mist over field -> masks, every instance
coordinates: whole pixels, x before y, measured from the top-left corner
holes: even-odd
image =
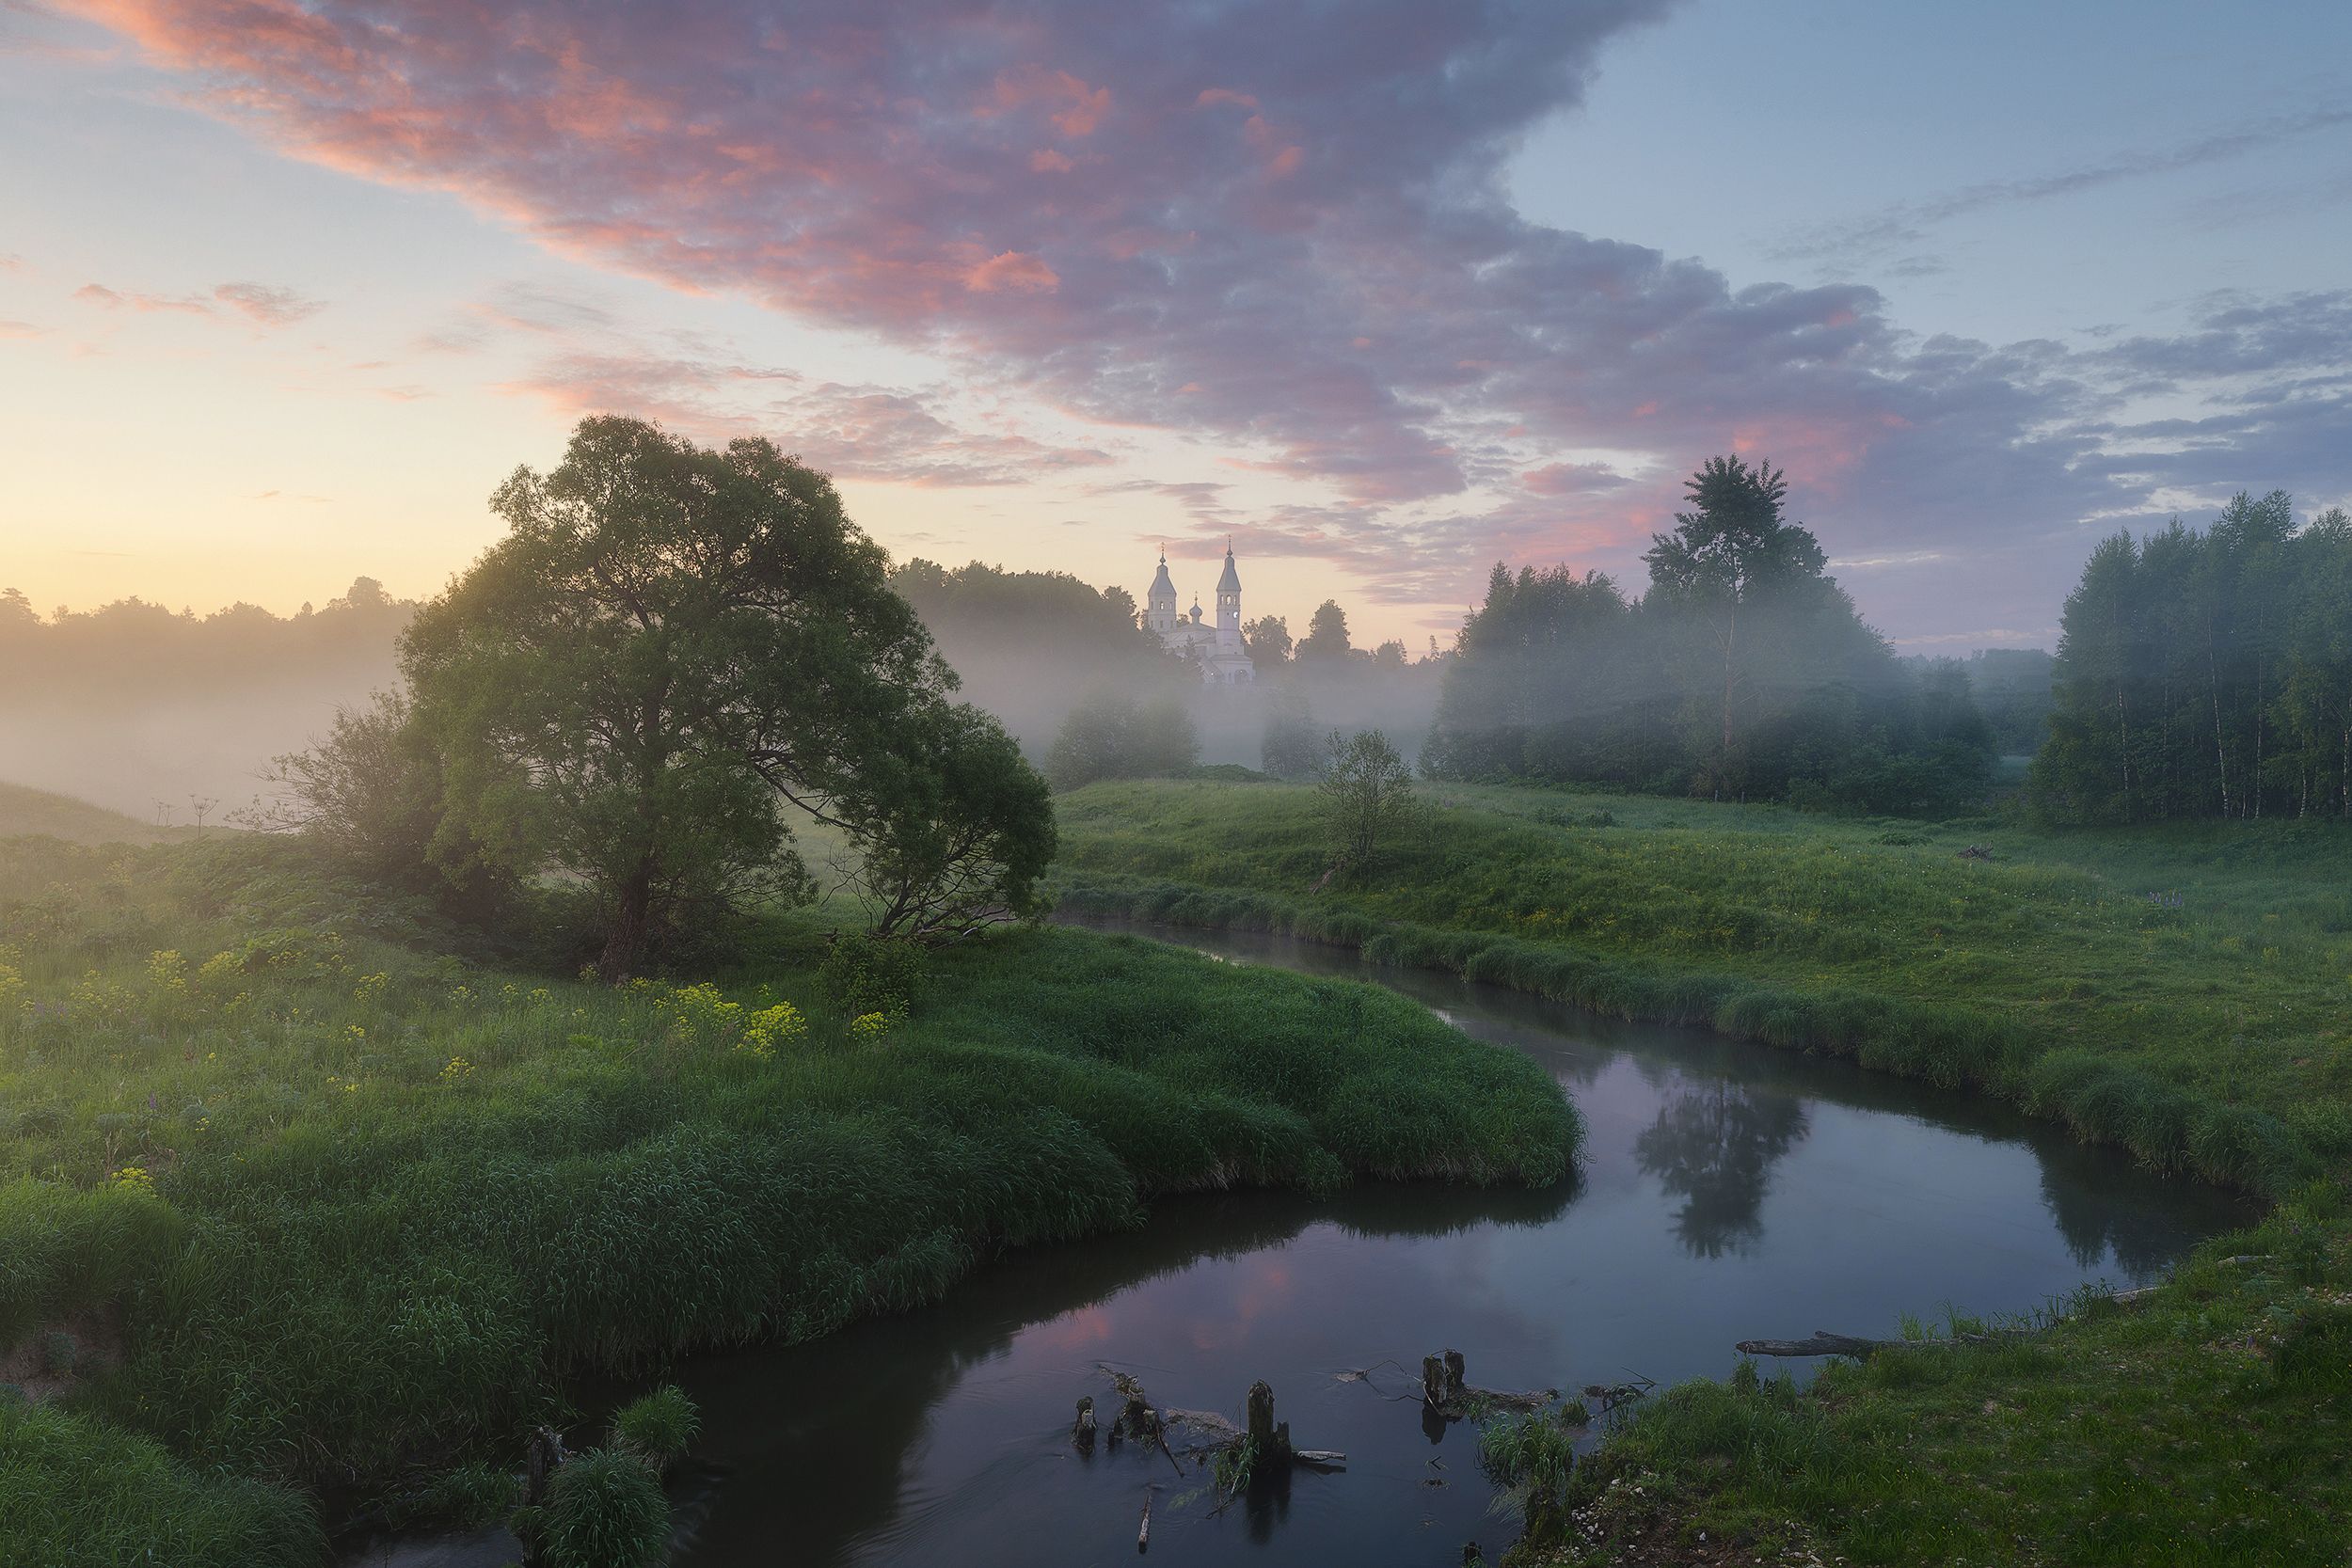
[[[338,711],[401,687],[396,642],[417,606],[387,595],[374,578],[362,578],[344,592],[285,618],[246,603],[204,613],[125,599],[92,610],[37,613],[21,594],[0,601],[0,779],[83,799],[142,820],[189,825],[201,800],[212,824],[277,799],[275,759],[317,745],[331,730]],[[1302,715],[1325,729],[1383,728],[1413,755],[1435,718],[1440,667],[1354,650],[1323,665],[1275,663],[1255,687],[1210,689],[1135,624],[1133,600],[1115,584],[1102,592],[1064,573],[1008,571],[977,563],[949,572],[918,558],[896,570],[892,585],[914,605],[969,700],[1000,718],[1033,759],[1042,760],[1069,713],[1087,696],[1177,700],[1197,725],[1200,762],[1259,768],[1268,718]]]
[[[287,619],[246,604],[199,615],[128,599],[93,610],[37,616],[19,595],[0,607],[0,779],[76,796],[144,820],[193,821],[193,799],[216,802],[207,816],[215,823],[273,790],[265,778],[275,757],[309,747],[329,732],[339,705],[359,703],[398,681],[394,643],[413,607],[389,599],[373,579],[361,578],[343,594]]]

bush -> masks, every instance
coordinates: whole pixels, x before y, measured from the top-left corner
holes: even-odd
[[[666,1469],[683,1455],[699,1428],[699,1412],[691,1400],[676,1386],[664,1386],[622,1407],[612,1418],[613,1447],[639,1456],[660,1470]]]
[[[548,1503],[538,1525],[541,1544],[552,1568],[651,1568],[666,1555],[670,1533],[670,1509],[657,1478],[638,1458],[628,1453],[609,1449],[582,1452],[558,1467],[549,1484]]]
[[[912,942],[848,933],[834,941],[819,969],[819,981],[829,1000],[843,1016],[853,1018],[878,1012],[895,1022],[906,1019],[928,974],[925,952]]]

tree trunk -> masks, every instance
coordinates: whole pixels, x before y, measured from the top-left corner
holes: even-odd
[[[2221,816],[2226,819],[2231,814],[2226,755],[2218,698],[2217,673],[2209,626],[2208,639],[2208,660],[2209,690],[2216,745],[2217,767],[2219,782]]]
[[[1728,762],[1733,728],[1732,715],[1737,651],[1737,613],[1739,606],[1738,591],[1735,586],[1730,602],[1725,643],[1718,788],[1728,779]]]
[[[644,951],[648,930],[653,867],[652,856],[644,856],[622,885],[616,909],[597,967],[598,978],[609,986],[628,978]]]

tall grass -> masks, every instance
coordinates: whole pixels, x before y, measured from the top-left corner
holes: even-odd
[[[116,1568],[138,1562],[251,1568],[311,1568],[326,1559],[326,1542],[307,1501],[287,1489],[183,1465],[153,1441],[77,1415],[0,1395],[0,1561],[43,1568]]]

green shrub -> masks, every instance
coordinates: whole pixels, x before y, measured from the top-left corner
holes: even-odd
[[[926,979],[929,966],[924,951],[912,942],[848,932],[834,940],[819,969],[819,982],[828,999],[845,1019],[879,1012],[896,1022],[905,1020]]]
[[[670,1535],[670,1510],[658,1479],[636,1456],[615,1450],[591,1450],[567,1460],[553,1475],[538,1535],[551,1568],[650,1568],[665,1557]]]
[[[699,1428],[699,1412],[691,1400],[676,1386],[664,1386],[623,1406],[612,1418],[613,1447],[641,1456],[659,1470],[667,1468],[683,1455]]]

